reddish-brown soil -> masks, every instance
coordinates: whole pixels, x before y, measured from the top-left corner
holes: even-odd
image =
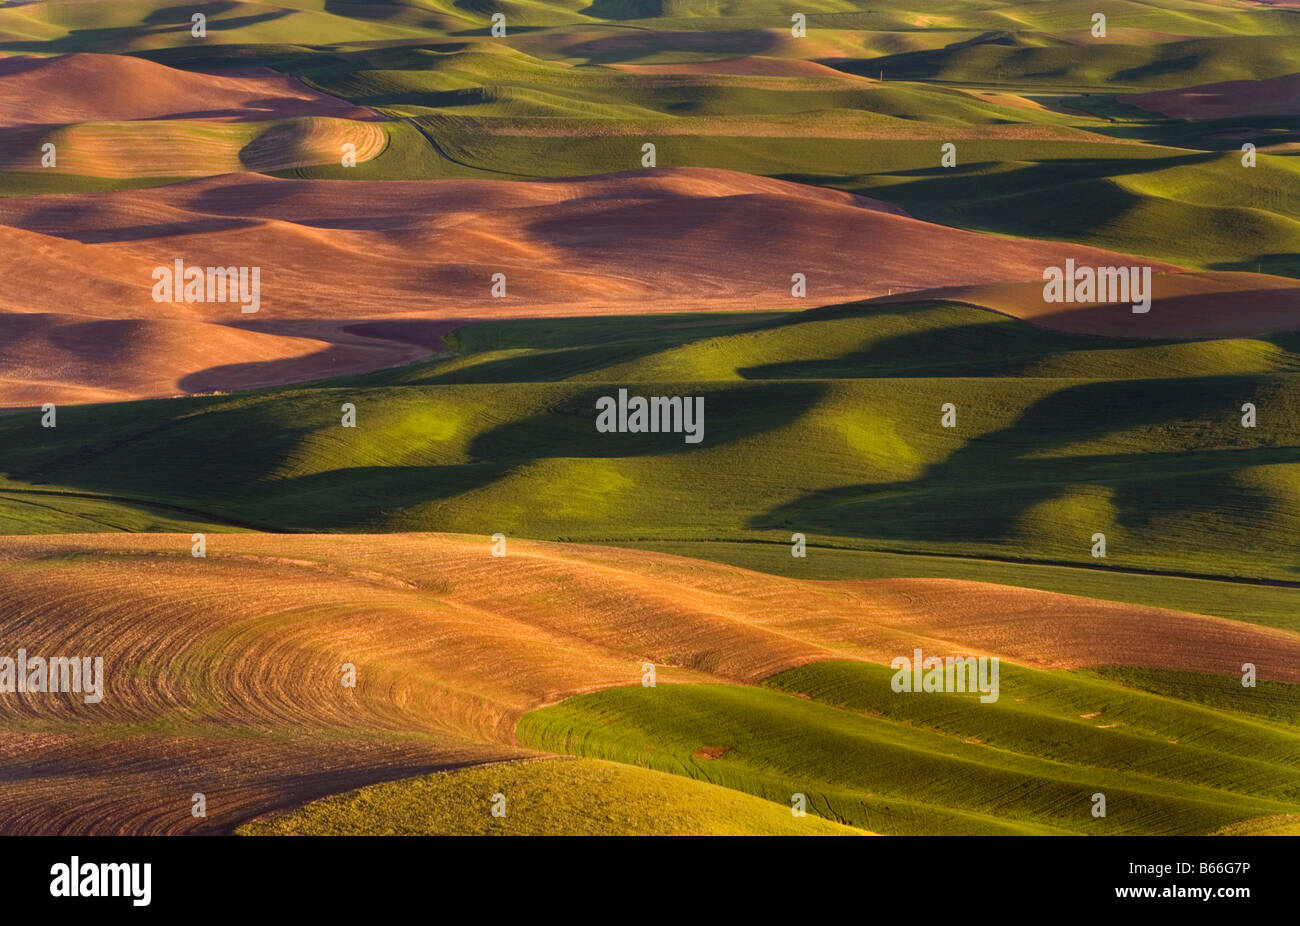
[[[919,221],[882,202],[840,192],[720,170],[676,168],[561,181],[343,181],[275,179],[258,174],[232,174],[141,190],[0,199],[0,246],[17,272],[0,276],[0,313],[38,316],[2,324],[24,336],[22,355],[0,349],[0,406],[101,397],[138,397],[267,385],[411,359],[411,345],[359,344],[357,324],[386,319],[449,319],[796,308],[911,292],[925,288],[1038,280],[1044,267],[1072,257],[1082,264],[1130,263],[1134,259],[1075,245],[983,235]],[[245,316],[237,303],[155,303],[153,271],[180,258],[188,266],[261,267],[259,313]],[[286,338],[285,323],[315,322],[314,343]],[[793,273],[807,276],[807,298],[790,295]],[[492,297],[493,275],[506,274],[506,296]],[[252,321],[259,324],[234,334],[221,329]],[[107,319],[134,325],[81,328]]]
[[[19,56],[0,58],[0,126],[34,125],[59,125],[84,122],[114,122],[160,118],[212,121],[255,121],[311,116],[327,116],[357,120],[380,120],[385,118],[370,110],[312,90],[298,80],[264,67],[212,75],[183,71],[133,56],[78,53],[53,57]]]
[[[1171,117],[1192,120],[1204,120],[1261,116],[1292,116],[1300,114],[1300,73],[1270,79],[1235,81],[1125,96],[1122,101]]]
[[[988,654],[1033,667],[1136,665],[1235,675],[1246,651],[1264,679],[1300,682],[1300,635],[1216,618],[973,582],[920,579],[811,583],[656,553],[514,540],[505,558],[492,557],[490,538],[453,535],[208,535],[207,558],[193,559],[187,534],[0,537],[0,636],[7,656],[103,656],[106,679],[104,699],[95,705],[65,694],[0,695],[0,817],[6,833],[219,831],[261,813],[362,784],[468,762],[523,755],[512,734],[521,713],[588,690],[640,684],[643,663],[656,663],[658,683],[752,683],[788,667],[830,657],[886,662],[919,646],[934,654]],[[191,794],[207,795],[208,817],[191,817]],[[342,685],[344,663],[356,666],[356,688]]]

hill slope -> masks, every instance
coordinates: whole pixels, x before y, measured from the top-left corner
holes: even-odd
[[[813,816],[794,818],[786,808],[737,791],[634,767],[592,760],[557,761],[496,764],[373,786],[318,801],[290,813],[248,823],[237,830],[240,835],[610,835],[738,836],[742,835],[821,836],[866,835],[862,831]],[[492,815],[493,797],[499,793],[506,799],[502,815]]]
[[[105,498],[170,507],[200,519],[274,530],[442,530],[610,543],[743,541],[787,545],[796,531],[817,545],[1150,572],[1205,578],[1231,577],[1295,587],[1300,345],[1293,335],[1177,342],[1106,339],[1049,332],[977,309],[925,302],[917,305],[853,305],[782,316],[673,316],[535,321],[468,328],[456,338],[457,353],[424,364],[306,387],[235,396],[59,409],[57,428],[42,428],[39,410],[0,418],[0,469],[5,509],[35,497],[51,508]],[[706,408],[703,438],[691,444],[682,433],[602,433],[596,429],[596,401],[623,388],[631,395],[702,397]],[[356,406],[356,428],[342,427],[345,403]],[[1107,536],[1106,558],[1091,553],[1098,532]],[[944,427],[945,404],[953,405],[955,427]]]
[[[506,557],[493,557],[490,538],[440,535],[310,536],[211,534],[204,558],[193,558],[188,534],[0,538],[0,636],[21,641],[30,657],[97,655],[104,659],[103,700],[88,704],[76,695],[20,694],[0,700],[0,757],[10,771],[0,802],[7,832],[220,832],[261,813],[373,782],[524,754],[514,737],[515,721],[529,710],[595,689],[641,684],[646,661],[657,665],[658,692],[690,683],[755,683],[782,669],[837,656],[885,661],[913,649],[994,653],[1031,665],[1151,664],[1235,675],[1245,654],[1259,662],[1261,680],[1300,679],[1300,635],[1230,621],[992,586],[925,582],[821,583],[791,580],[660,554],[510,540]],[[190,795],[207,795],[208,817],[191,816]],[[356,668],[356,687],[343,686],[345,664]]]
[[[942,287],[1026,283],[1008,299],[1000,289],[952,293],[1046,325],[1139,337],[1197,334],[1194,317],[1217,318],[1216,333],[1257,333],[1294,325],[1291,281],[1262,275],[1178,274],[1168,265],[1076,245],[982,235],[911,219],[885,203],[847,193],[718,170],[664,169],[566,181],[293,181],[240,173],[150,189],[0,199],[0,241],[27,272],[0,281],[0,322],[24,341],[0,352],[8,371],[0,388],[0,406],[163,395],[267,385],[402,363],[430,351],[429,320],[548,315],[586,315],[792,307]],[[1072,259],[1082,266],[1151,266],[1155,307],[1147,316],[1133,315],[1127,306],[1043,306],[1042,272]],[[156,268],[171,272],[177,259],[187,268],[258,268],[259,290],[221,301],[155,301]],[[127,321],[136,335],[129,358],[118,347],[120,340],[100,321]],[[861,242],[860,259],[844,260],[836,246],[846,240]],[[423,325],[367,326],[374,318],[415,319]],[[794,274],[805,278],[807,297],[791,294]],[[379,344],[358,334],[383,330]]]

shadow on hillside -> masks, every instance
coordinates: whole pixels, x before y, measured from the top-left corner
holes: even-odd
[[[1078,486],[1096,487],[1101,506],[1114,505],[1119,526],[1138,529],[1166,515],[1229,525],[1233,544],[1241,538],[1243,519],[1275,516],[1273,495],[1236,479],[1242,468],[1300,460],[1300,450],[1275,444],[1296,441],[1293,426],[1281,421],[1251,432],[1236,426],[1243,401],[1276,410],[1287,397],[1278,377],[1243,375],[1065,382],[999,431],[971,435],[982,413],[975,395],[997,398],[997,388],[965,393],[961,379],[950,380],[959,428],[941,432],[937,397],[931,419],[893,423],[898,434],[928,430],[925,459],[935,460],[949,436],[953,450],[913,478],[808,492],[775,508],[763,495],[818,468],[829,435],[795,426],[826,401],[836,379],[987,376],[1008,377],[1078,346],[1104,351],[1130,343],[1041,331],[1011,320],[954,325],[941,314],[927,322],[927,306],[849,304],[745,324],[743,331],[775,330],[817,320],[891,314],[919,326],[856,346],[822,345],[829,357],[748,367],[749,381],[543,384],[537,380],[537,355],[499,360],[466,416],[445,423],[422,411],[426,398],[443,393],[400,381],[409,371],[248,395],[61,409],[57,432],[41,433],[28,418],[0,423],[0,469],[21,480],[177,504],[280,529],[385,529],[425,517],[428,529],[440,526],[437,504],[490,486],[536,464],[565,459],[619,460],[711,451],[762,436],[761,460],[729,454],[710,458],[752,482],[750,529],[788,529],[878,540],[998,542],[1020,536],[1024,514]],[[690,445],[680,433],[598,433],[596,399],[616,395],[621,384],[634,396],[705,396],[704,441]],[[588,343],[554,351],[554,363],[595,363],[601,329],[576,328],[517,334],[504,345]],[[705,512],[712,499],[686,485],[665,498],[664,518],[690,523],[692,503]],[[665,340],[682,344],[718,335],[712,328],[669,331]],[[340,402],[358,404],[358,430],[339,428]],[[648,354],[671,344],[639,345],[612,344]],[[645,526],[615,517],[610,528],[625,531]],[[870,463],[863,459],[858,480],[871,479]],[[872,421],[855,422],[868,435]],[[528,375],[512,383],[501,374]]]
[[[642,359],[651,355],[712,338],[762,330],[781,323],[780,319],[755,319],[751,316],[708,316],[704,331],[665,316],[662,325],[649,332],[642,330],[624,332],[601,338],[595,343],[585,340],[580,330],[575,330],[572,340],[544,346],[522,337],[517,343],[504,344],[483,350],[527,350],[519,355],[498,357],[465,367],[443,370],[434,365],[425,372],[401,373],[401,383],[439,385],[531,382],[557,382]],[[566,320],[556,319],[549,323],[560,327]],[[789,317],[798,318],[801,313],[789,313]]]
[[[667,455],[699,449],[712,449],[790,425],[815,407],[827,393],[827,385],[815,382],[768,384],[658,383],[641,384],[601,384],[560,400],[540,414],[487,431],[472,441],[470,450],[475,459],[521,463],[549,457],[614,458]],[[696,444],[686,443],[682,433],[601,433],[595,429],[597,399],[603,396],[617,397],[619,388],[626,388],[631,396],[704,396],[705,414],[703,440]]]
[[[255,226],[261,221],[255,218],[209,217],[140,225],[119,225],[80,229],[76,226],[85,214],[85,206],[78,204],[51,204],[34,210],[24,218],[22,227],[32,231],[86,244],[150,241],[160,238],[231,231]]]
[[[866,175],[857,178],[807,173],[786,173],[773,176],[793,182],[830,187],[869,197],[884,196],[916,218],[983,232],[1061,240],[1084,238],[1119,221],[1147,199],[1116,184],[1116,178],[1211,162],[1221,156],[1213,151],[1178,156],[1147,158],[1055,158],[1004,170],[977,172],[975,167],[998,163],[983,157],[957,169],[923,168],[879,171],[881,176],[909,178],[904,182],[881,188]],[[1034,142],[1021,142],[1026,160],[1034,158]]]
[[[838,355],[806,360],[778,362],[738,368],[740,375],[753,380],[790,379],[895,378],[949,376],[1071,375],[1068,371],[1043,373],[1052,361],[1080,352],[1120,351],[1157,346],[1164,342],[1104,338],[1045,330],[974,307],[967,310],[976,321],[957,325],[929,315],[946,306],[942,303],[889,304],[856,303],[811,310],[783,323],[794,328],[823,321],[892,318],[902,325],[914,325],[913,330],[872,339],[864,346]],[[1132,374],[1139,377],[1143,371],[1134,368]],[[863,335],[870,337],[870,329],[864,327]]]
[[[825,393],[825,386],[811,383],[762,386],[657,385],[628,387],[631,395],[703,395],[705,399],[705,440],[700,444],[686,444],[682,434],[599,433],[595,429],[597,397],[616,393],[617,387],[603,385],[566,396],[535,415],[488,430],[469,441],[470,463],[349,467],[298,476],[275,477],[275,470],[295,454],[297,440],[286,441],[283,453],[260,467],[262,478],[274,478],[270,493],[252,471],[244,475],[251,490],[238,505],[267,523],[288,524],[299,529],[393,529],[388,515],[430,505],[490,486],[535,463],[562,458],[609,459],[657,456],[712,449],[790,424],[814,406]],[[382,411],[367,410],[361,402],[359,412],[369,422],[382,423]],[[196,472],[192,478],[201,485],[205,475]],[[426,530],[441,526],[430,522]]]
[[[1254,260],[1231,262],[1220,262],[1209,265],[1211,270],[1254,272],[1300,278],[1300,253],[1271,253],[1262,255]],[[1295,309],[1296,324],[1300,328],[1300,290],[1292,296]]]
[[[770,31],[760,29],[746,30],[686,32],[654,31],[635,29],[577,42],[563,47],[565,56],[586,59],[588,63],[609,64],[634,61],[658,52],[693,52],[732,56],[761,55],[777,47],[782,40]]]
[[[1300,461],[1300,448],[1260,446],[1264,439],[1236,426],[1242,401],[1263,402],[1275,382],[1260,376],[1224,376],[1168,380],[1102,381],[1067,387],[1037,402],[1008,428],[965,439],[947,458],[929,466],[918,479],[851,486],[810,493],[749,520],[748,526],[759,529],[793,529],[877,540],[998,542],[1022,537],[1022,518],[1036,506],[1062,497],[1075,486],[1096,487],[1104,505],[1113,505],[1118,527],[1135,530],[1150,526],[1154,520],[1176,516],[1206,528],[1206,549],[1215,546],[1214,527],[1225,517],[1231,522],[1235,543],[1276,506],[1279,500],[1236,479],[1242,467]],[[958,415],[977,416],[979,408],[960,405]],[[1090,530],[1077,540],[1083,550],[1089,542]],[[1146,433],[1131,437],[1124,433],[1141,429]],[[1164,440],[1168,450],[1152,449]],[[1207,449],[1186,446],[1194,440]]]
[[[55,24],[71,26],[67,35],[57,38],[0,42],[0,52],[19,54],[63,54],[83,52],[118,53],[145,38],[170,34],[183,33],[188,37],[192,28],[191,15],[197,11],[209,16],[208,24],[209,34],[215,30],[232,30],[277,20],[290,15],[295,11],[282,9],[239,17],[213,19],[211,7],[224,5],[219,4],[199,4],[194,7],[175,8],[177,17],[174,21],[164,22],[156,18],[156,13],[137,26],[93,28],[77,28],[70,22]]]
[[[867,58],[824,58],[820,62],[845,73],[861,76],[875,77],[883,72],[890,78],[897,79],[934,77],[953,54],[968,49],[975,49],[985,46],[997,46],[1003,48],[1023,48],[1023,42],[1012,32],[1005,30],[989,30],[970,38],[951,42],[939,48],[923,49]]]
[[[447,438],[431,435],[425,446],[405,428],[420,395],[412,388],[356,396],[358,428],[352,432],[339,427],[339,403],[347,391],[304,390],[235,396],[221,400],[168,400],[166,404],[121,403],[107,419],[92,406],[61,409],[60,430],[76,436],[37,455],[0,453],[0,469],[27,482],[176,504],[245,522],[280,529],[385,529],[387,515],[482,489],[533,463],[562,458],[619,459],[710,450],[791,424],[821,401],[828,387],[814,382],[770,384],[627,384],[630,395],[702,395],[705,399],[704,440],[687,444],[684,433],[601,433],[595,429],[597,397],[617,394],[618,387],[606,384],[562,391],[528,417],[486,428],[468,441],[468,463],[443,463]],[[0,422],[0,430],[27,429],[26,421]],[[374,465],[347,465],[374,456],[392,460]],[[331,469],[294,476],[294,471],[332,465]],[[385,426],[393,427],[393,440],[385,443]],[[510,414],[505,396],[501,415]],[[148,411],[162,413],[150,421]]]

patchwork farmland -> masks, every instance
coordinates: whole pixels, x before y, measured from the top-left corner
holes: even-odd
[[[203,2],[36,0],[0,5],[0,710],[0,833],[7,835],[1287,835],[1300,816],[1300,8],[1251,0],[1027,2],[811,0],[796,12],[770,0],[455,3],[450,0]],[[691,400],[698,441],[658,411]],[[975,673],[957,688],[926,657]],[[597,421],[617,396],[617,428]]]

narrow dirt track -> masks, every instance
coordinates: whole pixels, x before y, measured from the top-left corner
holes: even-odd
[[[103,656],[105,697],[95,705],[69,694],[0,693],[0,832],[159,833],[222,831],[254,815],[362,784],[459,764],[525,755],[512,736],[517,718],[526,711],[585,691],[640,683],[643,662],[655,662],[660,683],[754,682],[790,666],[831,657],[886,662],[921,645],[927,654],[988,653],[1030,666],[1151,665],[1233,675],[1245,660],[1259,664],[1261,678],[1300,681],[1300,635],[1213,618],[985,584],[944,580],[813,582],[779,578],[702,561],[621,549],[510,540],[508,557],[492,557],[488,538],[453,535],[210,535],[207,558],[191,558],[189,536],[116,534],[0,538],[0,656]],[[189,815],[194,792],[207,795],[208,818]],[[357,666],[357,688],[341,685],[344,662]]]

